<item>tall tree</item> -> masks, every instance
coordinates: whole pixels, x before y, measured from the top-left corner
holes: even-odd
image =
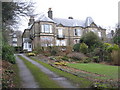
[[[23,17],[28,16],[29,16],[34,9],[34,7],[35,3],[33,2],[28,1],[30,2],[23,2],[19,1],[17,2],[2,2],[2,23],[3,37],[4,41],[7,41],[6,34],[8,34],[9,31],[6,30],[11,30],[11,27],[16,26],[18,26],[15,24],[18,24],[18,20],[20,16],[25,16]]]
[[[30,15],[31,11],[33,11],[34,7],[33,9],[34,6],[34,3],[32,2],[23,2],[25,3],[21,2],[2,2],[2,17],[3,27],[10,26],[14,24],[15,22],[16,24],[16,18],[18,18],[20,16],[26,16]]]
[[[114,37],[113,38],[113,42],[119,45],[120,47],[120,29],[119,24],[117,28],[116,27],[116,32]]]

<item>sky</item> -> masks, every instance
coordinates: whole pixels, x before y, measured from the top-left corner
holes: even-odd
[[[119,0],[33,0],[35,3],[36,1],[35,10],[34,12],[37,14],[39,14],[44,13],[47,17],[48,8],[52,8],[53,13],[53,17],[56,18],[69,18],[67,17],[71,16],[75,19],[82,20],[86,20],[86,17],[90,16],[90,18],[91,16],[96,24],[101,26],[107,29],[114,29],[115,26],[118,22],[118,4]],[[27,29],[28,22],[26,21],[24,25],[19,28],[20,29],[23,31],[26,27]],[[111,30],[107,30],[107,32],[109,31]]]

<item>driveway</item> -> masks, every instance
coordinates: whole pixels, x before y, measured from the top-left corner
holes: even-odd
[[[16,57],[16,62],[18,66],[19,70],[19,76],[20,74],[22,88],[39,88],[38,84],[37,83],[36,81],[35,83],[35,79],[34,79],[32,74],[31,73],[22,60],[17,57],[17,54]]]
[[[53,79],[56,83],[58,83],[61,87],[66,88],[78,88],[75,86],[69,81],[64,77],[60,77],[60,76],[51,71],[50,70],[39,63],[35,61],[34,61],[27,57],[23,54],[18,54],[20,55],[30,62],[35,65],[39,68],[40,68],[40,70],[49,76],[49,78]],[[26,74],[30,74],[31,78],[27,78],[29,77],[26,78],[31,79],[32,78],[31,82],[33,79],[32,85],[34,83],[33,87],[37,87],[37,85],[35,81],[34,82],[33,78],[30,72],[26,72]],[[21,69],[22,65],[21,67],[22,64],[25,68],[25,65],[23,65],[24,63],[20,60],[17,58],[18,64]],[[20,70],[24,70],[23,69],[19,70],[22,72],[19,73],[23,73],[25,72]],[[21,74],[21,76],[24,76],[24,73],[23,75]],[[23,77],[23,79],[24,78],[26,77]],[[28,83],[27,81],[26,83]],[[21,64],[21,65],[20,66],[20,64]],[[29,82],[30,82],[30,81],[29,80]]]

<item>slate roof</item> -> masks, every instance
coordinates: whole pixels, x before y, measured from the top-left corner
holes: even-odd
[[[31,28],[33,24],[29,25],[27,29],[31,29]]]
[[[43,21],[47,22],[51,22],[55,23],[53,20],[48,17],[44,15],[41,15],[36,21],[36,22]]]
[[[29,42],[29,43],[33,41],[32,40],[28,38],[26,38],[24,42],[24,43]]]
[[[67,26],[71,27],[78,26],[85,27],[85,23],[84,25],[85,21],[78,20],[74,19],[68,19],[56,18],[52,19],[58,24],[56,25],[62,24],[63,26]]]
[[[48,22],[52,22],[58,24],[56,25],[62,24],[64,26],[73,27],[77,26],[86,27],[92,25],[90,24],[94,22],[92,18],[91,17],[87,17],[86,20],[82,21],[84,20],[70,19],[57,18],[53,18],[53,20],[43,14],[43,15],[40,16],[35,22],[43,21]],[[29,27],[28,26],[28,28],[29,28]]]

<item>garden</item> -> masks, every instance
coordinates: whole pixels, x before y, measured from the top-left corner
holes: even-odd
[[[120,49],[119,44],[112,42],[114,43],[106,43],[101,40],[97,35],[92,32],[88,32],[90,33],[87,33],[81,38],[79,43],[78,43],[73,46],[69,46],[65,47],[63,46],[59,47],[57,46],[41,47],[36,48],[33,52],[28,54],[28,56],[36,56],[37,59],[39,59],[43,60],[43,62],[47,63],[54,67],[64,71],[67,72],[71,73],[79,77],[83,77],[95,82],[95,86],[97,82],[98,87],[100,85],[104,87],[104,83],[106,86],[107,87],[112,87],[110,88],[117,87],[120,80],[119,80],[118,76],[119,74],[118,69],[120,64],[119,60],[120,56]]]

